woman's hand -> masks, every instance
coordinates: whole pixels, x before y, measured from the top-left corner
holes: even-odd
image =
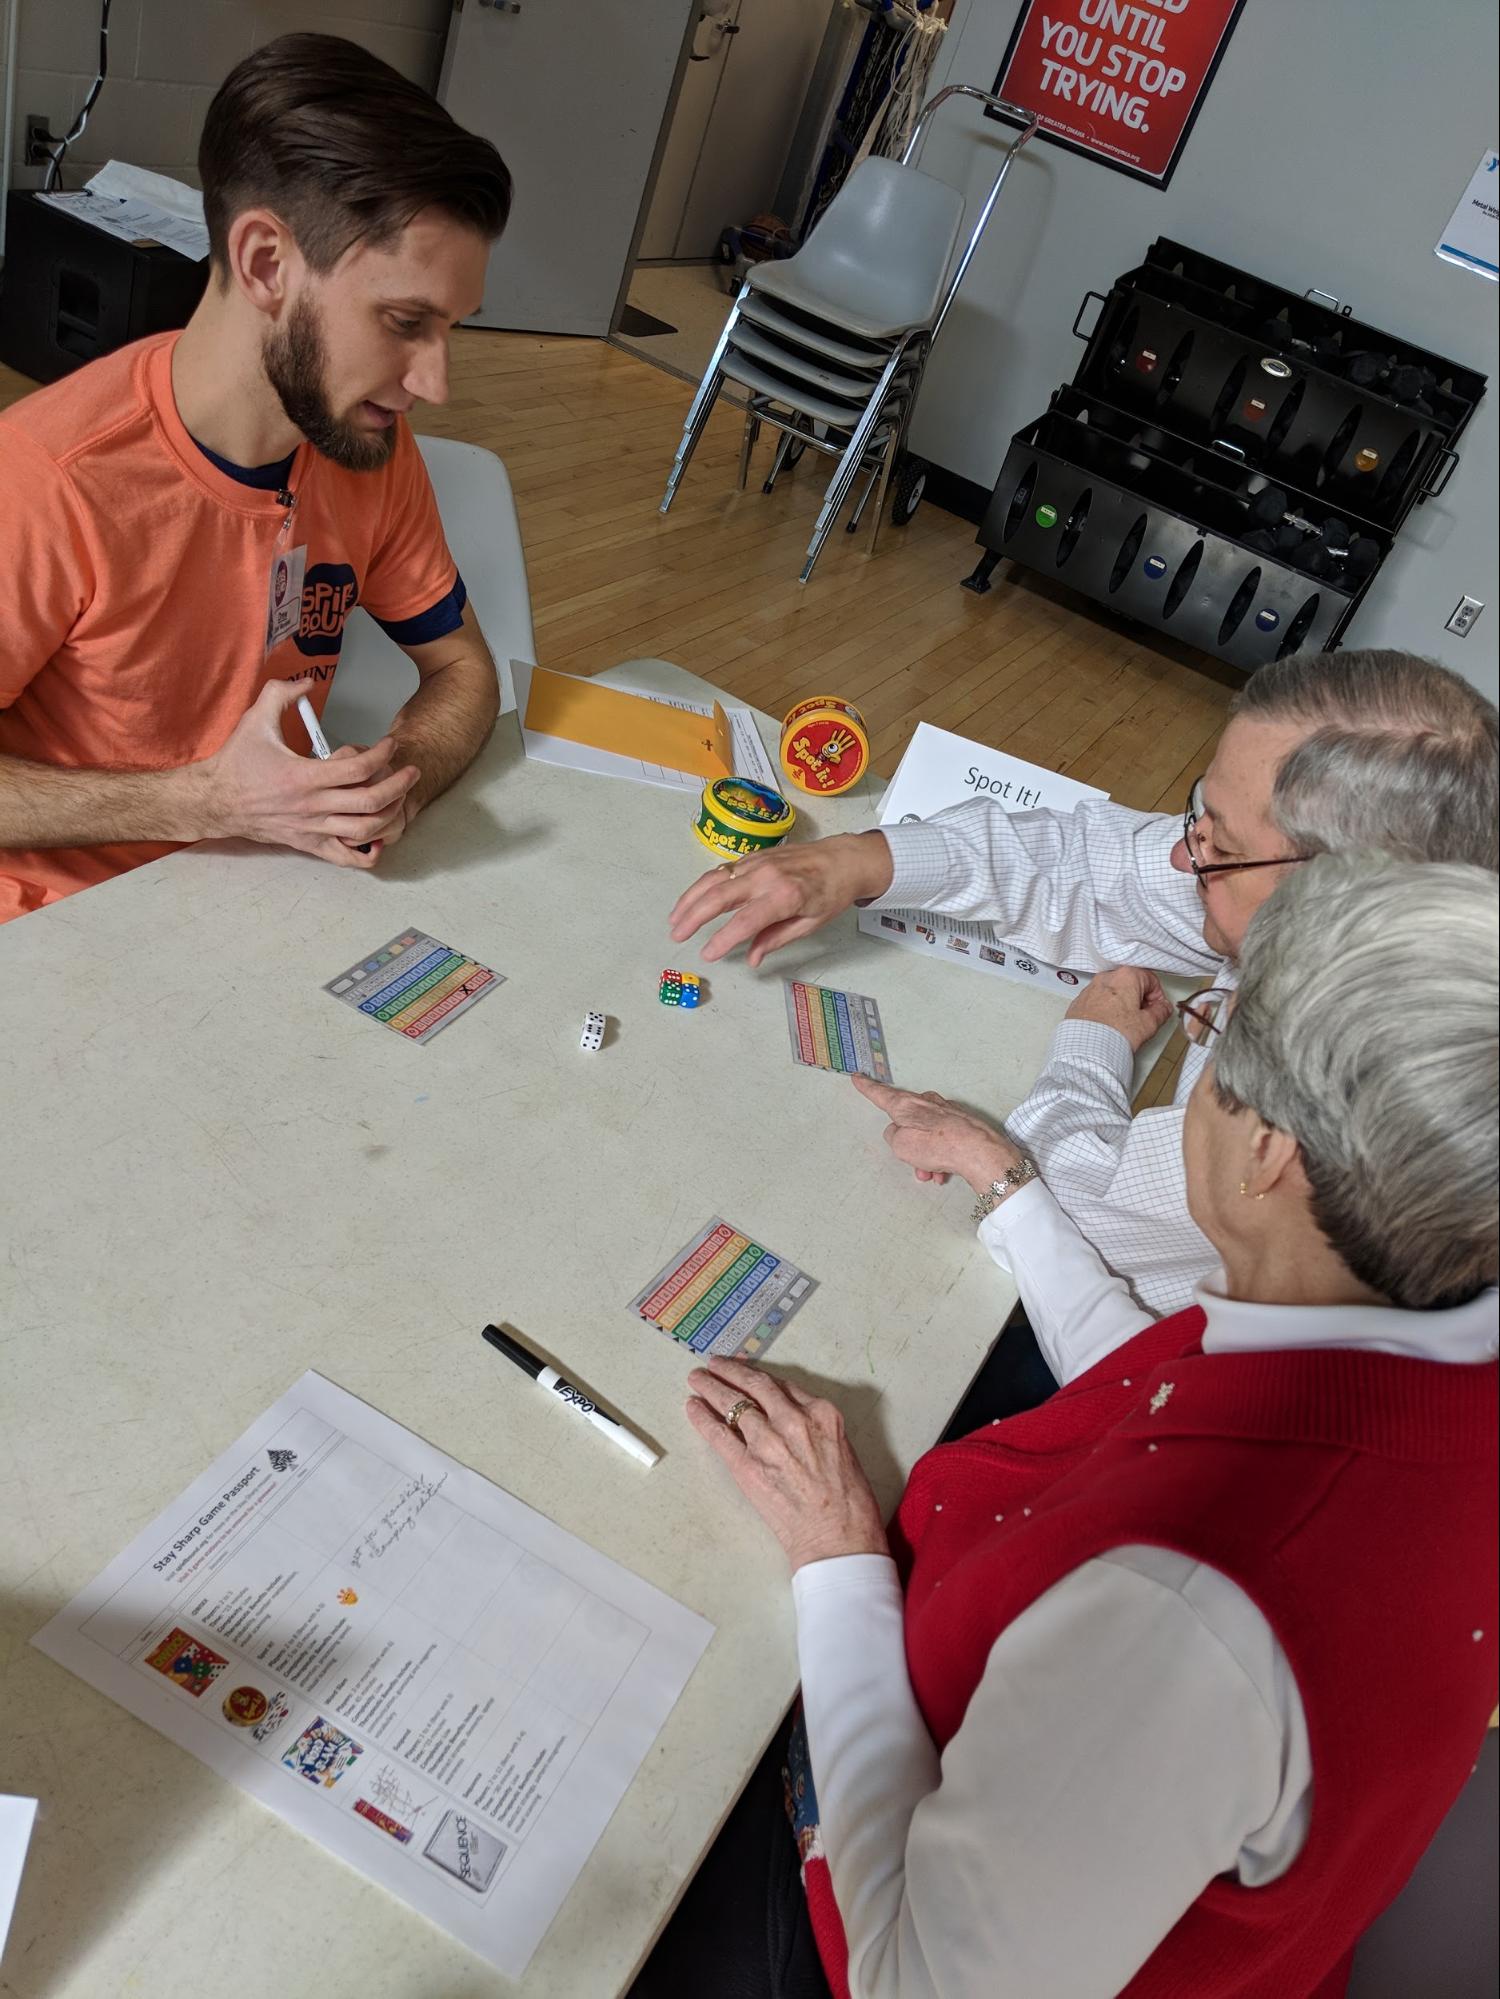
[[[686,1405],[688,1419],[728,1466],[737,1485],[782,1545],[794,1572],[807,1563],[849,1554],[889,1552],[876,1498],[846,1438],[842,1415],[833,1403],[812,1396],[766,1372],[736,1360],[716,1357],[688,1376],[693,1392]]]
[[[978,1194],[983,1194],[1010,1169],[1021,1164],[1024,1156],[1000,1130],[935,1093],[908,1092],[856,1075],[853,1086],[891,1119],[884,1137],[898,1159],[913,1167],[918,1179],[943,1184],[956,1173]]]

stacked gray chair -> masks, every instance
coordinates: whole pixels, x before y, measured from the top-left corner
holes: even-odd
[[[854,533],[873,493],[876,501],[871,553],[876,545],[888,481],[897,462],[932,344],[983,233],[1015,155],[1037,130],[1037,117],[973,87],[960,85],[941,90],[923,108],[901,161],[870,156],[855,168],[802,248],[789,259],[755,264],[747,274],[689,412],[660,510],[667,512],[725,381],[748,392],[738,483],[744,488],[754,447],[763,425],[781,433],[764,490],[808,447],[836,460],[799,579],[806,583],[830,530],[862,474],[865,482],[848,527]],[[962,255],[952,264],[964,213],[963,196],[915,166],[932,114],[952,97],[976,97],[1022,127],[1008,146]],[[915,480],[898,502],[899,517],[909,520],[921,491]]]

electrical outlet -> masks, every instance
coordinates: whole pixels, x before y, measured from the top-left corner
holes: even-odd
[[[43,165],[50,161],[54,144],[47,117],[36,114],[28,114],[25,119],[25,163],[29,165]]]
[[[1445,629],[1449,632],[1465,638],[1470,632],[1483,608],[1483,601],[1465,594],[1446,622]]]

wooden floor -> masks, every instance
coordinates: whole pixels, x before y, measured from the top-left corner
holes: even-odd
[[[451,401],[418,415],[418,428],[483,444],[506,460],[518,498],[541,662],[570,672],[594,672],[634,656],[668,658],[774,715],[807,695],[831,692],[859,703],[872,728],[876,768],[891,770],[920,718],[1088,781],[1134,807],[1180,809],[1222,725],[1230,690],[1190,663],[1106,622],[1029,574],[1004,563],[983,599],[958,588],[978,555],[970,525],[928,504],[905,530],[885,529],[877,556],[865,557],[866,537],[834,533],[808,586],[796,581],[817,505],[825,462],[807,456],[768,499],[758,488],[770,451],[763,442],[747,492],[734,490],[741,418],[721,404],[666,518],[656,512],[692,389],[682,381],[600,341],[469,331],[454,335]],[[32,386],[0,367],[0,408]]]
[[[464,331],[455,336],[452,397],[447,407],[423,413],[418,427],[484,444],[506,460],[516,491],[529,567],[540,660],[564,671],[590,673],[632,657],[665,657],[774,715],[807,695],[832,692],[860,704],[872,728],[876,767],[890,771],[921,718],[1079,778],[1138,808],[1180,809],[1221,728],[1231,691],[1204,672],[1099,619],[1007,563],[983,599],[958,588],[979,554],[969,524],[928,505],[905,530],[885,529],[877,556],[865,557],[866,536],[832,535],[809,585],[796,582],[819,497],[824,461],[805,458],[768,499],[758,488],[771,448],[763,441],[746,493],[734,490],[741,417],[721,404],[665,519],[656,512],[692,389],[687,384],[601,342]]]

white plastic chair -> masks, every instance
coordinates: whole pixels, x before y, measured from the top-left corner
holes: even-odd
[[[770,260],[751,265],[746,281],[753,292],[766,294],[869,341],[891,341],[915,327],[931,325],[941,304],[944,282],[963,216],[964,201],[957,189],[910,166],[873,155],[856,166],[802,249],[785,261]]]
[[[535,645],[523,548],[512,489],[504,463],[489,450],[454,440],[424,436],[417,443],[429,471],[446,537],[500,678],[502,713],[516,706],[509,660],[535,662]],[[339,741],[372,742],[387,730],[394,715],[415,690],[419,676],[408,658],[363,609],[356,609],[349,621],[323,721],[328,733]]]
[[[854,533],[872,493],[877,495],[871,550],[878,536],[887,480],[900,455],[930,350],[978,245],[1015,155],[1037,131],[1038,118],[970,85],[940,90],[923,109],[900,161],[871,156],[855,168],[806,242],[790,259],[751,265],[687,416],[660,510],[667,513],[724,381],[750,391],[737,483],[744,488],[754,444],[764,423],[781,432],[765,490],[769,493],[785,463],[809,447],[836,460],[799,579],[806,583],[837,515],[862,473],[867,480],[848,527]],[[974,97],[1022,126],[1003,158],[962,253],[952,264],[966,204],[957,190],[917,167],[929,120],[945,100]],[[909,520],[922,490],[916,462],[907,467],[895,506],[898,521]]]

